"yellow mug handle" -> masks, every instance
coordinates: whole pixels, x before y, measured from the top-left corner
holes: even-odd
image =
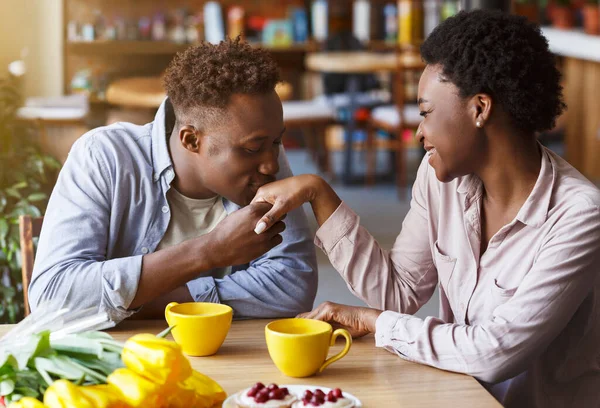
[[[327,359],[319,369],[319,373],[323,371],[326,367],[344,357],[349,351],[352,344],[352,338],[350,334],[347,330],[343,329],[336,329],[333,333],[331,339],[330,346],[334,346],[336,341],[337,337],[341,335],[346,339],[346,343],[343,350],[337,354]]]
[[[173,326],[173,323],[170,321],[169,316],[170,316],[169,312],[171,308],[179,304],[180,303],[174,302],[170,302],[165,308],[165,318],[169,326]]]

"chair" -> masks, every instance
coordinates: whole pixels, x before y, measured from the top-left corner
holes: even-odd
[[[400,193],[406,186],[405,149],[403,135],[406,130],[416,130],[422,120],[418,106],[415,101],[407,104],[405,75],[419,73],[425,68],[425,64],[421,59],[418,51],[409,48],[398,50],[398,67],[394,75],[393,86],[394,90],[393,95],[394,104],[379,106],[372,110],[368,125],[368,131],[366,147],[367,153],[367,184],[373,184],[375,179],[376,132],[379,128],[394,136],[388,147],[395,152],[395,165],[396,181]]]
[[[43,221],[43,217],[20,216],[19,219],[20,241],[22,264],[22,280],[24,299],[24,304],[25,316],[30,315],[30,310],[28,298],[28,289],[31,279],[33,270],[34,258],[34,249],[33,238],[39,238]]]
[[[152,77],[131,77],[118,79],[110,83],[106,92],[106,100],[114,108],[109,111],[107,120],[107,124],[123,121],[138,124],[144,124],[152,121],[156,111],[166,96],[162,83],[162,79],[159,75]]]
[[[335,113],[335,109],[323,100],[315,99],[311,100],[295,100],[282,102],[284,124],[287,130],[294,128],[300,129],[304,135],[307,147],[320,172],[325,173],[328,177],[332,176],[330,167],[329,152],[325,139],[325,132],[327,127],[336,123]]]

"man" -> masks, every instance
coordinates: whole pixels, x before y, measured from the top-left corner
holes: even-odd
[[[167,98],[158,110],[154,121],[144,126],[122,123],[92,130],[75,143],[60,175],[47,209],[30,287],[30,299],[32,308],[49,299],[63,299],[63,306],[78,309],[97,307],[117,323],[142,308],[139,316],[161,318],[169,301],[223,302],[231,306],[236,317],[268,317],[291,316],[311,309],[317,286],[316,260],[307,220],[301,209],[286,218],[287,229],[281,220],[269,234],[255,234],[255,224],[269,209],[270,205],[249,205],[259,187],[276,179],[292,175],[281,146],[284,129],[281,103],[274,89],[279,77],[277,66],[266,51],[253,48],[237,39],[216,45],[204,44],[189,49],[175,57],[164,76]]]

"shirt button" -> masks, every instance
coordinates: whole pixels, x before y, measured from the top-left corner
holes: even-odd
[[[141,251],[143,254],[147,254],[149,253],[149,249],[147,247],[143,247],[141,250]]]
[[[164,213],[168,213],[169,211],[169,207],[167,206],[163,206],[162,208],[162,212]]]
[[[155,182],[159,180],[159,175],[158,173],[154,173],[153,178],[153,179]]]
[[[166,175],[169,179],[170,178],[173,176],[173,172],[170,168],[169,170],[167,170]]]

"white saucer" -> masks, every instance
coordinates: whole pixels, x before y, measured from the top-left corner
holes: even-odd
[[[318,388],[322,390],[326,395],[332,388],[312,385],[279,385],[280,388],[287,387],[290,392],[291,393],[297,396],[301,396],[307,390],[313,391]],[[236,408],[237,406],[235,402],[239,392],[229,396],[223,403],[222,408]],[[353,395],[349,393],[342,389],[343,395],[354,402],[354,408],[362,408],[362,404],[360,400]],[[316,407],[308,406],[314,408]]]

